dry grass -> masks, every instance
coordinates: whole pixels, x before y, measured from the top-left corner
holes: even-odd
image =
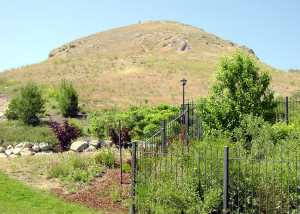
[[[138,24],[107,31],[76,40],[52,51],[56,55],[40,63],[15,70],[0,73],[0,91],[10,97],[15,94],[18,86],[29,80],[34,80],[48,87],[56,86],[63,77],[71,81],[79,92],[82,102],[93,108],[109,109],[114,106],[125,110],[131,105],[142,105],[147,99],[149,105],[161,103],[176,104],[181,103],[182,90],[180,79],[184,76],[188,81],[186,88],[186,97],[192,99],[201,94],[207,94],[210,81],[214,79],[214,73],[217,69],[218,57],[239,47],[238,45],[205,32],[200,29],[174,22],[162,22],[158,21]],[[299,90],[300,73],[288,73],[271,67],[259,61],[261,68],[269,70],[273,77],[273,86],[277,94],[285,96],[290,95]],[[188,51],[179,51],[180,42],[187,42],[192,49]]]

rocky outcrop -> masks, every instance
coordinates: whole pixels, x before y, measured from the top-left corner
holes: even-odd
[[[177,50],[182,51],[187,51],[191,49],[191,48],[187,42],[182,42],[180,45],[179,49]]]

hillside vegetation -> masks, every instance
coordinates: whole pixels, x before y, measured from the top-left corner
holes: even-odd
[[[149,21],[94,34],[68,43],[51,51],[48,59],[40,63],[0,73],[0,95],[6,99],[10,99],[18,90],[20,86],[31,80],[43,85],[45,90],[49,90],[60,83],[61,78],[72,82],[79,94],[80,102],[87,110],[96,108],[107,109],[114,107],[128,109],[130,105],[146,105],[150,106],[161,103],[176,104],[181,103],[182,95],[182,87],[179,80],[184,77],[188,80],[186,87],[186,97],[195,99],[200,94],[206,94],[210,81],[214,79],[214,73],[217,69],[218,58],[225,53],[231,53],[234,49],[241,48],[251,53],[256,58],[252,50],[216,36],[196,27],[175,22],[165,21]],[[300,73],[296,72],[287,72],[279,70],[259,61],[258,65],[264,70],[268,70],[273,77],[272,85],[277,95],[292,95],[299,90]]]

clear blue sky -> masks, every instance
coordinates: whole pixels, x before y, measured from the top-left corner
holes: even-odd
[[[95,33],[123,26],[151,20],[170,20],[192,25],[203,29],[220,37],[251,48],[262,61],[280,69],[300,69],[300,0],[294,0],[166,0],[58,0],[0,0],[0,72],[6,69],[17,68],[21,66],[44,61],[51,50],[73,40]]]

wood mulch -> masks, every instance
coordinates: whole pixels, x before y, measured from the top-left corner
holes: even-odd
[[[50,190],[56,197],[64,198],[68,201],[83,204],[89,207],[107,211],[107,213],[129,213],[129,202],[130,196],[129,192],[130,184],[130,175],[127,173],[123,173],[123,184],[120,184],[120,167],[115,169],[106,169],[102,176],[96,178],[91,184],[89,188],[84,190],[73,193],[65,193],[62,188],[54,188]]]

